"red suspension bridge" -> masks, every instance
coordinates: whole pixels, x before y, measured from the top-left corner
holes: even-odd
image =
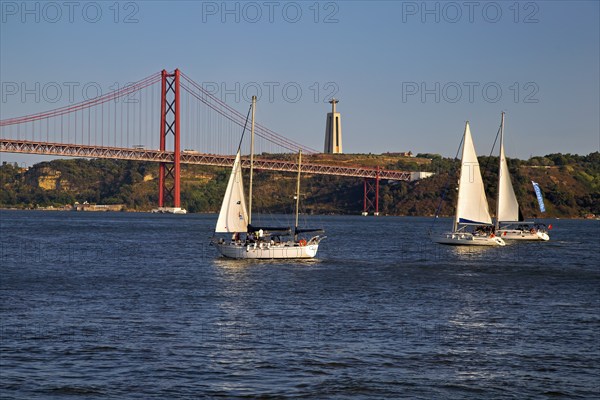
[[[211,94],[185,74],[177,69],[170,73],[164,70],[132,84],[92,99],[41,113],[0,120],[0,152],[36,154],[61,156],[149,161],[159,163],[159,208],[170,204],[174,207],[180,207],[180,167],[182,163],[231,167],[239,141],[240,129],[246,124],[246,116]],[[411,180],[411,172],[386,170],[371,168],[304,163],[301,168],[304,173],[364,178],[364,210],[378,212],[379,179]],[[281,153],[302,151],[309,154],[318,153],[315,149],[300,144],[256,123],[256,152]],[[255,161],[255,167],[263,170],[297,172],[296,162],[261,159]],[[243,167],[249,167],[249,159],[243,160]]]

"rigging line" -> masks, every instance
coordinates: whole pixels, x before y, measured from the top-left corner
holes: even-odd
[[[252,109],[252,103],[250,106],[247,114],[245,123],[243,128],[242,135],[240,139],[236,153],[240,151],[242,144],[242,143],[246,129],[248,120]]]
[[[490,160],[496,144],[500,133],[501,127],[499,127],[497,133],[496,137],[489,155],[487,160],[486,165],[484,169],[484,173],[486,173],[488,172],[488,168],[491,160]]]
[[[435,213],[435,216],[431,226],[429,230],[429,234],[430,233],[439,215],[442,206],[446,196],[451,177],[452,177],[453,173],[449,173],[448,177],[445,184],[444,188],[442,192],[442,195]],[[458,155],[463,144],[464,139],[464,135],[463,135],[459,144],[454,160],[458,159]]]

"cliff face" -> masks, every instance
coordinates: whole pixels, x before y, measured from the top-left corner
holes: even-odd
[[[60,180],[61,172],[48,167],[39,170],[40,175],[37,178],[37,186],[45,190],[61,190]]]
[[[50,166],[44,166],[39,168],[32,168],[30,173],[25,175],[26,181],[28,184],[35,188],[39,188],[46,191],[60,190],[65,191],[69,191],[73,189],[70,181],[66,177],[62,177],[62,173],[61,171]]]
[[[39,163],[26,170],[9,165],[0,166],[0,207],[15,207],[58,206],[74,203],[125,204],[129,210],[149,210],[157,206],[158,199],[157,164],[125,161],[74,159]],[[545,217],[580,217],[590,214],[600,215],[600,152],[584,156],[554,154],[525,161],[510,159],[509,164],[513,185],[524,217],[541,217],[531,182],[538,182],[543,191],[546,207]],[[317,155],[306,157],[307,162],[326,163],[342,162],[351,165],[379,166],[383,168],[432,171],[436,173],[433,177],[414,182],[380,182],[380,214],[405,215],[433,215],[443,195],[442,215],[453,215],[456,198],[458,161],[428,154],[420,157],[400,157],[393,155]],[[310,213],[359,214],[362,210],[363,183],[361,179],[314,175],[302,177],[302,202],[304,211]],[[218,212],[230,170],[223,168],[186,165],[182,167],[182,206],[192,212]],[[256,171],[253,203],[256,212],[292,212],[295,187],[295,174],[285,174],[266,171]],[[497,179],[497,158],[480,157],[480,163],[486,187],[490,210],[495,210]],[[262,158],[292,159],[294,155],[261,155]]]

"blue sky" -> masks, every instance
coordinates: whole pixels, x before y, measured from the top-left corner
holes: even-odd
[[[328,96],[333,93],[340,101],[337,108],[342,114],[344,151],[349,153],[399,151],[428,152],[454,156],[466,120],[470,121],[478,154],[488,155],[498,127],[501,110],[506,112],[506,150],[509,157],[526,158],[556,152],[586,154],[600,149],[600,1],[474,2],[369,1],[301,2],[142,1],[124,2],[76,2],[71,10],[62,2],[3,2],[0,32],[0,81],[33,84],[37,82],[97,82],[103,87],[137,80],[159,70],[179,68],[198,82],[213,82],[234,90],[254,82],[265,89],[259,104],[258,122],[312,148],[322,149]],[[2,119],[54,108],[67,102],[22,101],[17,96],[2,96]],[[5,161],[41,161],[41,157],[0,154]],[[224,99],[241,112],[247,111],[247,103],[228,94]],[[286,84],[301,88],[302,94],[296,102],[282,90]],[[275,85],[272,99],[267,99],[267,85]]]

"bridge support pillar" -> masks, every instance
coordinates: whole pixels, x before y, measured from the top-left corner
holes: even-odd
[[[374,217],[379,215],[379,181],[380,183],[379,167],[377,167],[377,172],[375,178],[364,178],[364,189],[363,206],[363,210],[362,215],[367,216],[369,212],[373,212]]]
[[[177,68],[173,73],[169,73],[165,70],[162,71],[161,94],[160,151],[167,151],[167,138],[171,138],[172,134],[174,158],[173,163],[161,162],[159,166],[159,207],[164,207],[170,199],[174,208],[180,208],[180,71]]]

